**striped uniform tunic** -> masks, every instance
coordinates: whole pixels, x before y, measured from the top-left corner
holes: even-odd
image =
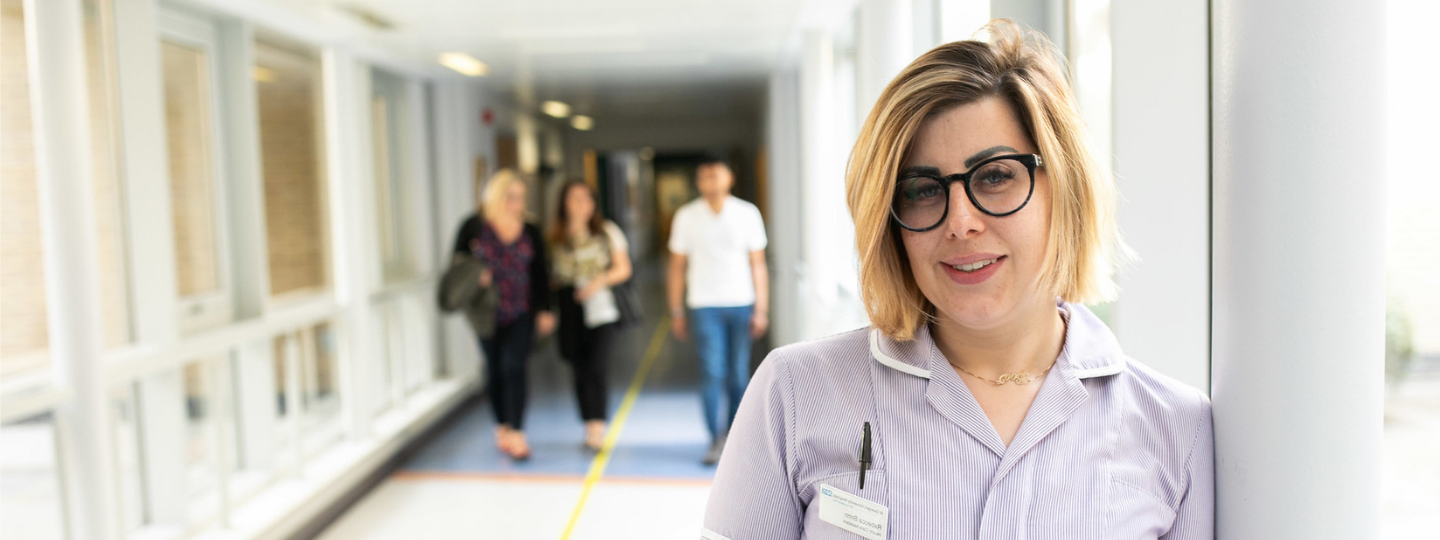
[[[927,328],[906,343],[893,340],[870,328],[776,349],[759,368],[744,398],[717,471],[701,535],[705,540],[812,539],[863,538],[820,519],[817,489],[823,483],[888,508],[887,539],[1196,539],[1213,537],[1213,435],[1208,397],[1123,355],[1112,333],[1083,305],[1059,303],[1068,321],[1064,346],[1009,447],[1005,446],[972,394],[934,344]],[[863,490],[858,485],[863,422],[872,424],[872,459]]]

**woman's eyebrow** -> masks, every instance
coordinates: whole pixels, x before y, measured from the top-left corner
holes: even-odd
[[[901,176],[912,175],[925,175],[940,176],[940,172],[937,167],[929,166],[910,166],[901,171]]]
[[[1015,149],[1004,145],[1000,146],[995,146],[979,152],[968,158],[963,162],[967,170],[972,167],[974,163],[990,157],[1002,151],[1008,151],[1014,153],[1019,151]]]

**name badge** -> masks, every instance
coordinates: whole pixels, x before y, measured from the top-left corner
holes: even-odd
[[[822,483],[818,489],[819,511],[819,519],[871,540],[885,540],[888,518],[888,507],[862,498]]]

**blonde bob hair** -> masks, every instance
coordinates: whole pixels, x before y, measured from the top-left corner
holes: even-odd
[[[484,216],[494,216],[499,215],[507,192],[512,184],[518,183],[522,185],[528,186],[524,178],[511,168],[503,168],[494,173],[484,187],[483,196],[480,202],[480,210]],[[528,215],[522,215],[522,219],[528,218]]]
[[[1039,149],[1051,189],[1051,222],[1040,286],[1067,302],[1093,302],[1111,299],[1116,291],[1112,277],[1117,253],[1128,253],[1119,239],[1115,221],[1115,189],[1112,177],[1093,154],[1059,55],[1044,36],[1005,19],[995,19],[977,34],[988,37],[940,45],[916,59],[887,85],[865,121],[849,159],[846,176],[847,202],[855,227],[862,297],[873,325],[893,339],[908,340],[935,315],[935,306],[923,295],[912,274],[891,209],[898,172],[922,123],[940,112],[991,97],[1000,98],[1014,109],[1026,133]]]

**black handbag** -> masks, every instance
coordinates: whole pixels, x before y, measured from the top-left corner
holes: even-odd
[[[640,324],[643,318],[643,309],[636,293],[631,283],[631,279],[626,282],[616,285],[612,289],[620,316],[617,326],[626,328]]]
[[[632,276],[624,282],[611,287],[620,316],[616,324],[620,328],[627,328],[640,324],[644,316],[643,309],[637,293],[632,285],[634,276],[632,271]],[[613,238],[610,242],[606,242],[606,249],[610,251],[613,259],[614,251],[609,249],[613,245]],[[634,267],[632,260],[632,268]]]

